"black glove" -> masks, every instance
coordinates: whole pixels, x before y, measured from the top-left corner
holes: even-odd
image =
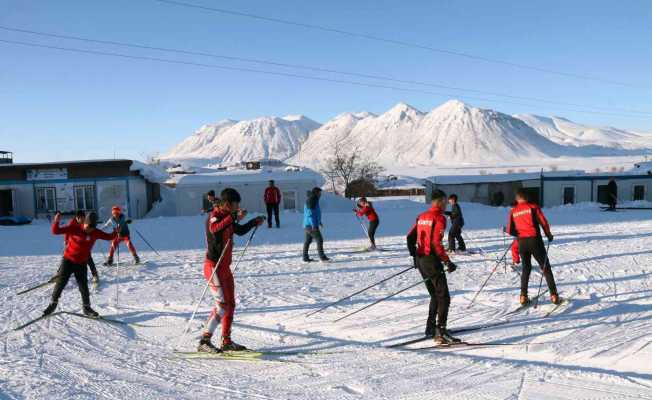
[[[445,264],[449,273],[454,272],[457,268],[456,264],[451,261],[449,261]]]
[[[554,237],[551,233],[547,233],[546,235],[549,242],[552,242],[554,238]]]

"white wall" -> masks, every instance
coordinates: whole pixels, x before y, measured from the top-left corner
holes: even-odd
[[[100,220],[104,220],[110,217],[111,209],[115,204],[127,210],[127,191],[126,180],[112,180],[110,181],[98,181],[96,186],[98,202],[97,207]]]
[[[199,214],[203,203],[203,198],[209,190],[215,190],[217,197],[224,188],[229,187],[236,189],[240,194],[242,198],[241,207],[246,209],[250,212],[266,213],[266,209],[263,197],[265,188],[268,186],[267,180],[263,182],[233,183],[223,184],[198,184],[177,186],[175,190],[176,194],[177,215],[182,216],[196,215]],[[285,181],[278,182],[276,186],[283,192],[292,191],[296,192],[296,209],[301,211],[306,200],[306,192],[316,186],[315,181]],[[283,208],[283,200],[281,206]]]
[[[146,182],[143,178],[137,177],[131,177],[129,181],[130,209],[130,218],[140,218],[144,217],[147,212],[147,186]]]
[[[563,191],[565,187],[575,187],[575,203],[591,201],[591,181],[587,180],[577,180],[569,181],[563,180],[565,181],[544,181],[544,189],[543,194],[545,207],[557,206],[563,204]],[[597,194],[594,200],[595,202],[597,198]]]

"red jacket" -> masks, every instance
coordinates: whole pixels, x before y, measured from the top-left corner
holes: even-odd
[[[72,226],[80,226],[80,225],[74,217],[68,224],[67,226],[69,227]],[[70,239],[70,234],[65,234],[64,237],[64,243],[66,247]]]
[[[538,205],[527,202],[518,202],[511,210],[509,214],[507,226],[507,234],[521,238],[539,237],[540,235],[539,225],[542,227],[546,235],[550,235],[550,227],[541,209]]]
[[[265,190],[264,195],[264,199],[265,203],[270,204],[279,204],[281,200],[281,193],[278,187],[267,187]]]
[[[95,229],[89,233],[85,232],[82,225],[78,224],[70,224],[63,227],[59,226],[56,220],[52,226],[52,233],[56,235],[64,234],[68,238],[66,247],[64,253],[64,258],[76,264],[85,265],[88,261],[91,254],[92,248],[96,240],[100,239],[110,241],[114,239],[116,235],[106,233],[98,229]]]
[[[224,255],[218,267],[224,268],[229,267],[232,261],[233,241],[233,234],[243,235],[256,226],[256,220],[252,219],[245,224],[241,225],[235,220],[231,213],[218,208],[212,212],[207,221],[206,227],[207,249],[206,258],[214,262],[218,262],[223,251]]]
[[[433,206],[427,211],[419,215],[415,224],[408,235],[416,235],[416,254],[420,256],[425,256],[434,254],[438,256],[442,262],[448,262],[450,260],[442,244],[442,240],[446,227],[446,219],[442,209]]]
[[[356,214],[360,217],[364,215],[365,215],[370,222],[378,220],[378,216],[373,207],[371,206],[365,206],[357,211],[356,210]]]

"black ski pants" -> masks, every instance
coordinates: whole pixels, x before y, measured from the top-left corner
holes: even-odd
[[[266,203],[267,215],[268,227],[272,229],[272,214],[274,215],[276,226],[278,229],[280,227],[279,208],[279,204],[277,203]]]
[[[462,225],[458,223],[453,223],[449,230],[448,236],[448,240],[449,250],[453,251],[457,249],[464,251],[466,250],[466,246],[464,240],[462,236]],[[458,245],[456,248],[456,240]]]
[[[87,264],[76,264],[69,260],[64,258],[62,262],[55,282],[55,286],[52,295],[52,302],[57,304],[62,292],[70,278],[70,276],[74,274],[82,299],[83,306],[90,306],[90,296],[88,287],[87,268]]]
[[[303,248],[303,256],[304,260],[309,259],[309,249],[311,244],[313,240],[317,242],[317,248],[320,259],[326,258],[323,248],[323,238],[319,229],[314,230],[310,228],[305,228],[305,238]]]
[[[529,279],[532,267],[532,258],[533,256],[541,268],[549,289],[550,294],[557,294],[557,290],[554,277],[552,272],[550,263],[546,254],[546,249],[541,237],[530,237],[526,238],[519,238],[518,240],[520,257],[522,262],[521,289],[521,295],[527,295],[528,293]]]
[[[375,239],[375,234],[377,229],[379,225],[379,220],[369,221],[368,232],[369,238],[371,242],[374,247],[376,246]]]
[[[435,327],[442,328],[446,327],[450,304],[450,295],[446,277],[443,265],[437,256],[431,255],[427,256],[417,256],[416,261],[417,267],[424,279],[431,278],[424,283],[431,297],[430,301],[428,318],[426,328],[426,335],[434,335],[435,331]]]

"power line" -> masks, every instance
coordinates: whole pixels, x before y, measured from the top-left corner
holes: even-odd
[[[107,56],[127,59],[151,61],[172,64],[184,65],[216,69],[251,73],[286,77],[358,86],[393,90],[439,96],[448,98],[455,97],[466,99],[531,106],[530,104],[506,100],[500,100],[471,96],[435,92],[418,89],[400,87],[389,85],[347,80],[313,76],[282,72],[230,66],[169,59],[155,57],[131,55],[127,54],[111,52],[50,45],[28,42],[0,39],[0,43],[12,44],[30,47],[56,50],[68,52]],[[619,116],[641,118],[645,117],[641,115],[628,115],[620,113],[599,112],[595,111],[570,109],[566,109],[562,111],[602,115]]]
[[[594,76],[563,71],[497,59],[473,54],[466,52],[433,47],[431,46],[357,32],[350,31],[319,25],[311,24],[271,17],[220,8],[206,6],[174,0],[152,0],[159,2],[184,7],[197,9],[270,22],[338,34],[346,36],[360,38],[372,41],[388,43],[404,47],[420,49],[442,54],[460,57],[472,60],[508,66],[516,68],[589,81],[601,82],[601,83],[639,89],[649,89],[648,87],[640,85],[612,80]]]
[[[423,86],[501,97],[538,103],[543,103],[577,107],[588,109],[614,111],[621,111],[626,113],[652,115],[652,112],[609,107],[594,106],[532,97],[520,96],[481,90],[451,86],[437,83],[413,80],[398,79],[393,77],[340,70],[306,65],[285,63],[267,60],[195,51],[180,49],[160,47],[148,45],[90,38],[77,36],[59,34],[5,26],[0,25],[0,29],[13,32],[24,33],[46,37],[73,40],[106,45],[112,45],[133,48],[207,57],[275,66],[338,74],[371,79],[387,81],[395,83]]]

